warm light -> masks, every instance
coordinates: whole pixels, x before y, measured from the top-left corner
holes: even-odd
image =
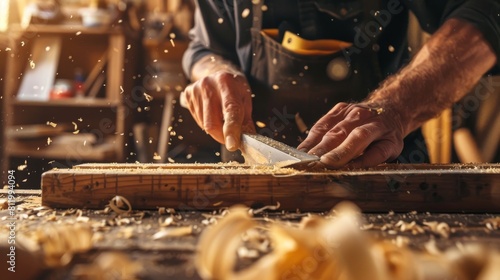
[[[0,32],[4,32],[6,31],[8,27],[9,17],[9,0],[0,0]]]

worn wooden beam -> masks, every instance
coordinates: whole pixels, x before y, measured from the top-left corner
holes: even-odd
[[[55,169],[42,174],[42,204],[50,207],[63,208],[73,207],[102,209],[114,195],[120,195],[128,199],[134,209],[154,209],[158,207],[170,207],[178,209],[207,210],[239,204],[255,207],[280,203],[283,210],[318,211],[330,210],[336,203],[345,200],[353,201],[366,212],[409,211],[450,212],[500,212],[500,164],[466,165],[431,165],[427,164],[413,165],[406,164],[390,165],[389,164],[366,170],[336,170],[303,172],[290,169],[275,169],[268,167],[227,164],[83,164],[70,169]]]

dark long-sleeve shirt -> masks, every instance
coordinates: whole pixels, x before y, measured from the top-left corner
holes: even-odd
[[[381,73],[386,76],[396,72],[406,61],[408,57],[407,35],[408,15],[410,10],[415,14],[423,30],[430,33],[435,32],[446,19],[455,18],[467,21],[480,30],[493,49],[499,59],[500,57],[500,0],[409,0],[405,1],[393,0],[383,0],[381,7],[382,11],[389,11],[390,21],[387,25],[384,20],[380,20],[383,29],[378,41],[378,53]],[[251,65],[251,38],[250,31],[252,15],[247,13],[252,10],[252,1],[234,0],[196,0],[197,6],[195,13],[195,25],[190,33],[191,42],[183,58],[183,69],[189,78],[193,64],[205,55],[216,54],[221,55],[240,67],[244,73],[248,73]],[[297,21],[299,16],[296,2],[292,0],[269,0],[265,2],[267,10],[264,14],[263,28],[277,28],[281,21]],[[353,22],[359,20],[356,16],[341,20],[325,15],[320,20],[324,32],[319,35],[331,39],[336,39],[353,42],[357,33],[352,27]],[[500,64],[500,58],[498,62],[496,69]]]

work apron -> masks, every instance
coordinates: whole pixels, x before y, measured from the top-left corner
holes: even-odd
[[[252,43],[252,61],[249,80],[254,95],[253,104],[253,117],[257,125],[257,132],[295,147],[306,138],[309,128],[339,102],[358,102],[367,97],[369,93],[375,89],[383,78],[381,74],[376,51],[378,50],[377,39],[380,32],[372,31],[375,13],[380,7],[380,1],[367,0],[351,1],[306,0],[299,2],[300,20],[303,31],[314,33],[316,27],[314,21],[318,12],[325,12],[337,19],[348,20],[355,17],[362,18],[356,29],[371,35],[370,40],[361,44],[355,44],[331,54],[323,55],[307,55],[299,54],[283,47],[281,44],[262,30],[263,14],[262,3],[253,6]],[[418,130],[405,138],[405,148],[398,162],[429,162],[428,154],[422,133]]]
[[[365,98],[375,88],[382,78],[377,61],[377,55],[373,50],[376,46],[376,37],[367,44],[361,46],[354,44],[350,47],[325,55],[319,55],[299,54],[288,49],[262,29],[262,4],[253,6],[252,49],[253,54],[249,81],[254,94],[254,101],[253,116],[258,126],[258,133],[274,138],[293,146],[297,146],[304,138],[307,131],[316,121],[330,110],[337,102],[358,102]],[[371,0],[369,6],[360,5],[360,1],[334,1],[319,7],[324,12],[328,13],[341,20],[348,20],[355,17],[362,18],[358,27],[362,30],[365,22],[372,18],[370,12],[378,9],[378,1]],[[314,20],[320,12],[314,2],[326,3],[329,1],[299,1],[300,21],[303,32],[314,33]]]

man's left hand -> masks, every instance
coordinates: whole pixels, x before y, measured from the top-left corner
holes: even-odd
[[[340,103],[335,106],[312,127],[307,138],[299,145],[298,149],[320,156],[320,163],[328,168],[340,168],[345,166],[351,168],[360,168],[373,166],[388,161],[394,160],[401,152],[403,148],[404,129],[399,116],[395,111],[377,107],[371,104],[363,103],[356,104]]]

